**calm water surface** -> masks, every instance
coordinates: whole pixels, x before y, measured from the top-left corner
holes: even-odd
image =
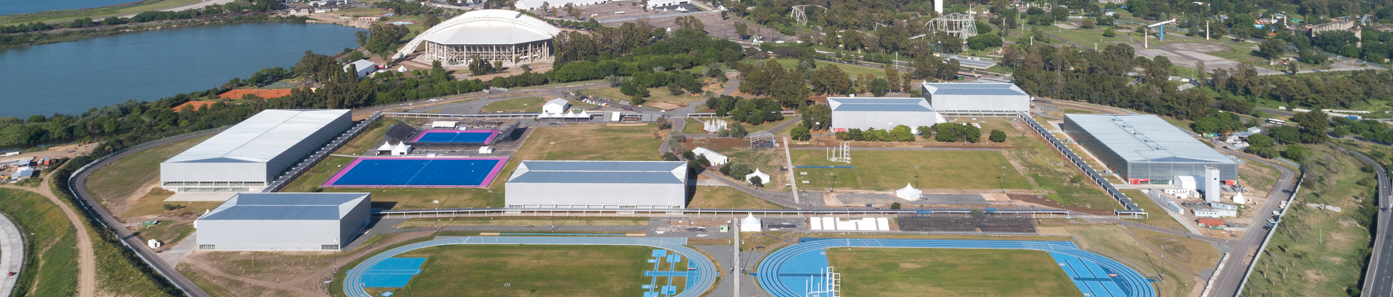
[[[155,31],[95,38],[69,42],[0,50],[0,106],[0,116],[27,117],[36,114],[50,115],[54,113],[79,114],[93,108],[131,100],[150,101],[178,94],[218,87],[235,77],[244,78],[263,68],[292,66],[309,50],[324,54],[338,53],[347,47],[356,47],[354,33],[360,29],[326,24],[256,23]]]
[[[37,12],[51,10],[59,10],[89,8],[107,6],[119,4],[136,2],[139,0],[0,0],[0,15],[6,15]]]

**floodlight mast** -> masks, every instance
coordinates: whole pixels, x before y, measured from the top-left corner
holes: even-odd
[[[1149,28],[1158,27],[1158,40],[1164,40],[1164,25],[1168,24],[1172,24],[1176,23],[1177,19],[1169,20],[1153,24],[1147,26],[1148,30],[1148,34],[1144,34],[1144,48],[1149,48]]]

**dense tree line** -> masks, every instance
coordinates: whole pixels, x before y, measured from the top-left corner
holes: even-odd
[[[1075,48],[1057,48],[1047,45],[1018,45],[1007,49],[1003,63],[1016,69],[1014,74],[1017,85],[1032,95],[1066,100],[1083,101],[1096,104],[1128,108],[1183,119],[1193,119],[1209,115],[1212,111],[1211,104],[1213,100],[1197,88],[1179,92],[1168,80],[1172,64],[1164,56],[1153,60],[1135,56],[1134,49],[1127,45],[1113,44],[1101,51]],[[1143,71],[1137,80],[1126,76],[1134,67],[1142,67]]]
[[[705,104],[715,110],[716,116],[724,117],[728,116],[736,121],[756,125],[766,122],[775,122],[783,120],[782,109],[779,102],[766,98],[751,98],[735,97],[725,95],[718,97],[709,99]]]
[[[1293,76],[1259,76],[1252,65],[1243,64],[1232,70],[1216,69],[1211,73],[1209,83],[1214,89],[1243,98],[1238,100],[1251,102],[1257,98],[1271,99],[1293,106],[1302,106],[1322,108],[1352,108],[1375,102],[1393,99],[1393,72],[1368,70],[1332,73],[1308,74]]]

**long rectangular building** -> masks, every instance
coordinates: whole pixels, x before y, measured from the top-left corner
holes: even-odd
[[[1133,184],[1146,183],[1169,183],[1178,176],[1204,176],[1206,167],[1214,167],[1220,171],[1220,179],[1226,181],[1237,181],[1237,162],[1155,115],[1065,114],[1063,130],[1094,156],[1101,160],[1107,167]]]
[[[367,225],[371,219],[370,207],[371,199],[369,193],[239,193],[194,221],[198,250],[217,251],[338,251],[351,242]]]
[[[888,130],[900,125],[905,125],[912,129],[922,126],[931,126],[945,121],[925,99],[921,98],[895,97],[869,97],[865,98],[851,97],[829,97],[828,103],[832,111],[832,120],[831,127],[834,132],[841,132],[851,129],[874,129]]]
[[[675,161],[523,161],[505,183],[505,204],[511,208],[616,209],[684,209],[688,192],[687,181],[687,162]]]
[[[1010,83],[932,83],[924,82],[921,87],[922,94],[938,112],[945,114],[989,115],[996,114],[1015,114],[1029,111],[1031,107],[1031,96],[1015,85]]]
[[[257,191],[262,189],[284,171],[346,130],[351,126],[350,110],[266,110],[161,163],[161,187],[178,192],[234,192]]]

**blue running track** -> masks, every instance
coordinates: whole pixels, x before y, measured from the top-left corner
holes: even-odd
[[[343,290],[349,297],[373,297],[364,291],[365,275],[378,264],[400,254],[419,249],[438,246],[471,244],[488,245],[504,244],[509,245],[523,244],[528,245],[611,245],[646,246],[675,252],[689,260],[689,268],[694,268],[688,281],[689,286],[672,297],[695,297],[703,294],[712,287],[719,273],[712,262],[702,254],[686,246],[686,238],[615,238],[593,237],[521,237],[472,236],[468,237],[437,237],[433,240],[398,247],[375,255],[365,260],[346,273]]]
[[[1134,270],[1112,259],[1080,249],[1071,242],[1063,241],[1010,241],[988,240],[929,240],[907,239],[820,239],[804,238],[802,242],[776,251],[766,256],[759,264],[757,278],[760,285],[771,295],[777,297],[804,297],[804,281],[814,276],[828,265],[825,249],[829,248],[850,247],[889,248],[949,248],[972,249],[1012,249],[1035,250],[1048,252],[1085,295],[1091,297],[1154,297],[1157,293],[1149,280]]]

